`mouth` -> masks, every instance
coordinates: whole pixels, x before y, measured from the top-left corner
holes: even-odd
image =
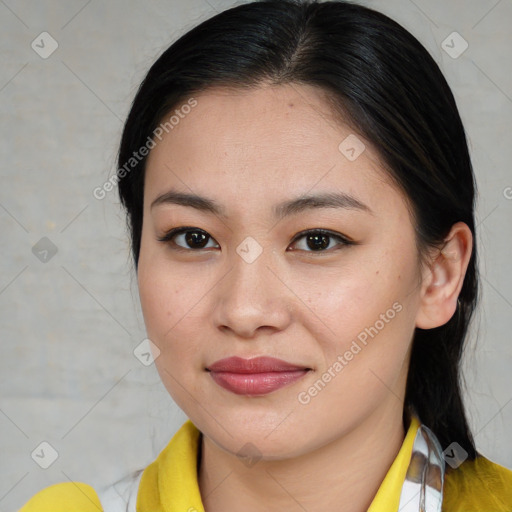
[[[236,357],[231,357],[217,361],[206,368],[215,383],[228,391],[239,395],[262,396],[294,383],[301,379],[312,369],[308,367],[294,364],[278,359],[264,356],[247,359]]]

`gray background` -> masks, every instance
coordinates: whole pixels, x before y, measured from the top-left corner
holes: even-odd
[[[0,417],[0,512],[15,510],[42,487],[61,481],[82,481],[98,488],[150,463],[185,419],[160,383],[154,366],[143,366],[132,352],[145,336],[124,222],[115,189],[99,202],[91,192],[115,171],[115,159],[122,123],[138,85],[156,56],[183,32],[234,2],[209,0],[125,1],[116,0],[30,1],[0,0],[0,59],[1,153],[0,224],[2,255],[0,279],[1,339],[2,343]],[[478,447],[490,459],[512,468],[512,347],[510,333],[512,308],[511,235],[512,201],[512,145],[511,0],[445,1],[364,1],[402,23],[426,45],[452,85],[468,135],[480,193],[477,214],[483,298],[467,359],[468,405]],[[45,440],[58,452],[58,457],[48,469],[42,469],[30,455]],[[59,43],[56,51],[44,60],[30,45],[45,30]],[[456,30],[470,46],[456,59],[443,50],[443,41]],[[44,236],[58,249],[56,253],[34,255],[33,247],[44,250]],[[40,463],[48,462],[52,451],[38,449]],[[461,50],[460,42],[449,38],[447,44]]]

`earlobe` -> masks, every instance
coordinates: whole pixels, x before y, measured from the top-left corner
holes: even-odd
[[[465,275],[472,251],[473,237],[470,229],[465,223],[459,222],[453,225],[446,239],[442,249],[434,255],[430,264],[428,275],[424,276],[421,291],[420,303],[416,318],[416,327],[427,329],[438,327],[448,322],[456,311],[458,297],[463,284]]]

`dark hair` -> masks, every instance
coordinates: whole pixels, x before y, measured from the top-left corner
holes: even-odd
[[[465,133],[452,92],[438,66],[424,47],[405,29],[385,15],[365,7],[342,1],[263,0],[236,6],[210,18],[183,35],[158,58],[139,87],[123,130],[118,161],[119,193],[122,204],[126,208],[134,261],[137,269],[142,229],[145,158],[140,158],[128,173],[125,165],[137,150],[145,145],[164,117],[182,101],[213,86],[249,88],[264,84],[313,84],[327,94],[332,107],[353,130],[363,136],[376,148],[390,176],[408,198],[415,227],[420,258],[428,248],[440,246],[454,223],[464,221],[475,236],[474,216],[475,184]],[[465,338],[477,299],[478,282],[475,243],[455,313],[445,325],[429,330],[415,329],[404,406],[414,408],[421,421],[436,434],[444,449],[455,440],[467,451],[471,461],[477,454],[462,400],[460,367]]]

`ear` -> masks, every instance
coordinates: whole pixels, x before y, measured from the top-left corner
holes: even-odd
[[[452,226],[441,251],[437,250],[426,269],[424,269],[420,297],[420,303],[416,318],[416,327],[423,329],[431,329],[445,324],[451,319],[457,309],[457,300],[461,289],[472,252],[473,238],[471,231],[465,223],[459,222]]]

